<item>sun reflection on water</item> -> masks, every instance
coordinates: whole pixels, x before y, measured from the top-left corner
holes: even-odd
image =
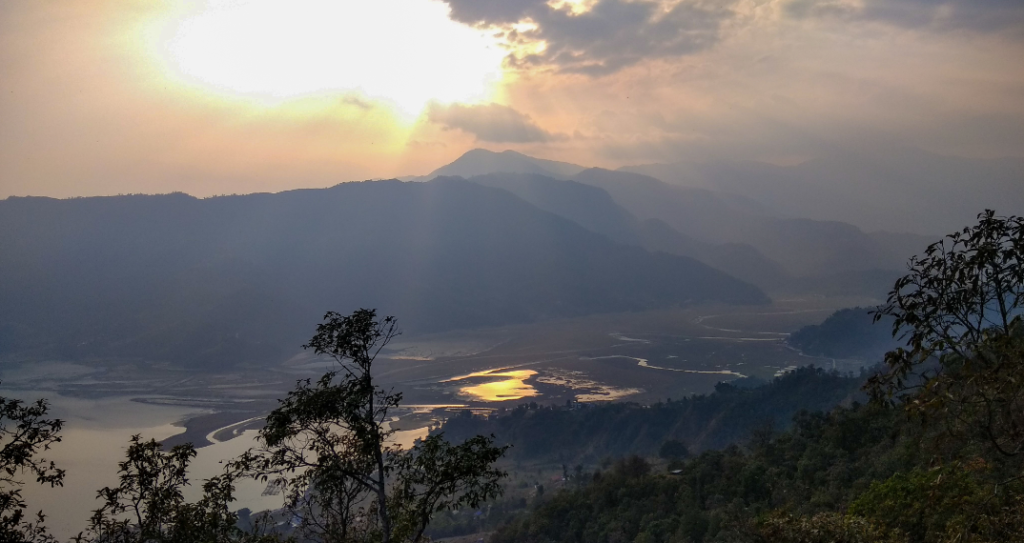
[[[458,381],[494,378],[500,378],[500,380],[495,380],[460,388],[460,396],[475,400],[495,402],[500,401],[515,400],[527,397],[533,397],[539,395],[536,389],[525,381],[538,373],[532,370],[515,370],[497,369],[478,372],[452,378],[443,382],[454,382]]]

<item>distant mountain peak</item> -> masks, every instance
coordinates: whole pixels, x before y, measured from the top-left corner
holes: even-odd
[[[453,162],[441,167],[427,175],[416,180],[429,180],[439,176],[451,176],[470,177],[498,173],[537,174],[558,178],[568,178],[584,170],[584,167],[569,163],[536,158],[511,150],[506,150],[499,152],[476,148],[466,152]]]

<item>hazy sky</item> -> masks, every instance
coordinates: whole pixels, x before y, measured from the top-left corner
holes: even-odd
[[[472,148],[514,149],[537,156],[609,167],[648,162],[724,158],[792,163],[839,146],[887,142],[969,157],[1024,156],[1024,1],[1018,0],[446,0],[166,0],[5,0],[0,3],[0,194],[63,196],[183,190],[199,196],[330,185],[341,181],[426,173]]]

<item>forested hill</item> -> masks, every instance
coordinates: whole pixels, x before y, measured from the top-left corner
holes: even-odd
[[[639,310],[699,302],[760,303],[769,301],[759,289],[691,259],[619,244],[563,218],[541,210],[507,192],[456,179],[443,179],[428,183],[377,182],[347,183],[327,189],[198,199],[182,194],[71,199],[9,198],[0,205],[0,358],[130,357],[184,362],[209,368],[242,362],[273,362],[293,354],[327,307],[347,311],[361,306],[400,316],[402,329],[411,332],[498,325],[603,312]]]
[[[583,465],[553,482],[559,492],[535,493],[529,511],[503,524],[491,538],[491,543],[591,542],[684,543],[995,543],[1024,541],[1024,427],[1021,423],[1024,349],[1024,320],[1020,313],[1024,289],[1024,218],[985,211],[977,223],[933,246],[922,260],[915,260],[876,314],[897,326],[898,337],[909,337],[905,347],[889,352],[864,385],[873,401],[837,407],[826,412],[799,412],[790,428],[781,432],[757,431],[745,442],[691,456],[675,454],[666,471],[656,470],[642,457],[627,458],[588,473]],[[838,312],[822,325],[805,331],[797,341],[807,349],[863,350],[869,315],[861,308]],[[775,413],[770,402],[749,406],[747,414]],[[993,299],[998,301],[1001,319],[991,319]],[[665,451],[686,451],[670,441]],[[851,341],[839,341],[846,334],[856,330]],[[656,417],[638,415],[633,424]]]
[[[859,358],[876,362],[880,362],[885,353],[901,345],[892,335],[892,318],[886,318],[874,324],[870,308],[857,307],[844,309],[835,312],[819,325],[806,326],[788,336],[787,342],[807,355],[842,358]]]
[[[927,531],[942,532],[943,522],[962,514],[956,498],[984,500],[984,489],[968,485],[962,471],[943,473],[944,477],[920,467],[926,459],[912,435],[902,435],[895,411],[860,405],[850,409],[838,409],[830,413],[800,413],[789,432],[761,435],[747,444],[703,453],[687,461],[671,463],[672,475],[655,469],[640,457],[623,458],[605,469],[584,472],[555,492],[548,492],[534,500],[532,509],[503,524],[490,539],[491,543],[593,542],[690,543],[914,543],[953,541],[922,537]],[[891,537],[890,526],[903,528],[902,537]],[[992,500],[988,509],[997,511],[1000,504]],[[931,485],[937,477],[943,484]]]
[[[803,367],[777,378],[770,383],[748,388],[722,382],[712,394],[669,400],[649,406],[627,403],[586,405],[576,409],[554,406],[522,405],[505,413],[486,418],[470,416],[468,412],[448,420],[440,429],[447,438],[456,442],[478,434],[494,434],[500,442],[514,444],[508,453],[511,458],[522,461],[540,460],[576,464],[596,463],[604,458],[633,454],[653,457],[667,440],[684,442],[692,451],[715,449],[747,440],[755,429],[772,428],[778,430],[787,428],[797,412],[829,410],[839,404],[865,398],[859,391],[865,377],[843,376],[812,367]]]

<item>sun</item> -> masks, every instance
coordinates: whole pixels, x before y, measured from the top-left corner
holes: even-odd
[[[502,76],[501,66],[504,53],[494,39],[482,32],[451,21],[445,3],[429,0],[210,0],[168,21],[156,49],[167,69],[180,79],[218,92],[276,100],[332,93],[357,93],[368,98],[388,102],[407,114],[417,115],[428,102],[472,102],[489,100]]]

